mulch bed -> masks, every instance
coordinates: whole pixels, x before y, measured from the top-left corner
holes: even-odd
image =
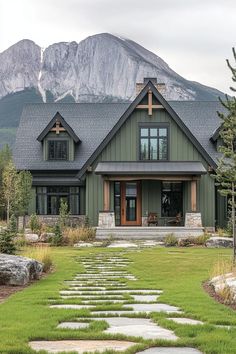
[[[21,286],[4,285],[0,285],[0,303],[2,303],[11,295],[17,292],[22,290],[29,285]]]
[[[236,303],[234,304],[229,304],[225,303],[225,301],[220,295],[216,293],[212,285],[210,285],[208,281],[206,281],[202,283],[203,288],[210,296],[214,298],[214,300],[234,310],[236,310]]]

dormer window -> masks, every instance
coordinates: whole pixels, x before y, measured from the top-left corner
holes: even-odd
[[[73,161],[75,153],[76,145],[80,143],[81,141],[69,124],[68,124],[58,111],[55,115],[38,137],[37,140],[42,143],[43,147],[43,159],[53,161],[51,160],[64,161]]]
[[[69,141],[67,140],[48,140],[48,160],[68,160],[68,146]]]

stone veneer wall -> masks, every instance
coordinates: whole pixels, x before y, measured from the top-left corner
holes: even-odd
[[[57,215],[38,215],[39,220],[43,223],[48,225],[53,226],[58,222],[59,218],[59,216]],[[70,225],[73,226],[82,226],[84,225],[86,220],[86,216],[84,215],[72,215],[70,216],[69,217]],[[18,220],[18,227],[20,230],[23,226],[23,217],[19,217]],[[30,219],[30,216],[27,215],[25,218],[26,225],[27,225]]]
[[[98,226],[100,227],[107,228],[115,227],[115,216],[114,212],[112,212],[100,211],[99,214]]]
[[[202,222],[201,213],[197,212],[193,212],[189,213],[186,213],[185,216],[185,227],[202,227]]]

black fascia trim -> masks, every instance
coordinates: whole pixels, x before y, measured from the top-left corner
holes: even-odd
[[[40,143],[50,131],[54,125],[57,120],[60,121],[60,122],[74,141],[76,143],[80,142],[81,141],[74,131],[68,124],[58,111],[46,127],[37,138],[37,139]]]

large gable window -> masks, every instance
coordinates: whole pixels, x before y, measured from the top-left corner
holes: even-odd
[[[140,160],[168,160],[168,126],[144,126],[140,128]]]
[[[68,140],[48,140],[48,159],[51,160],[68,160]]]

